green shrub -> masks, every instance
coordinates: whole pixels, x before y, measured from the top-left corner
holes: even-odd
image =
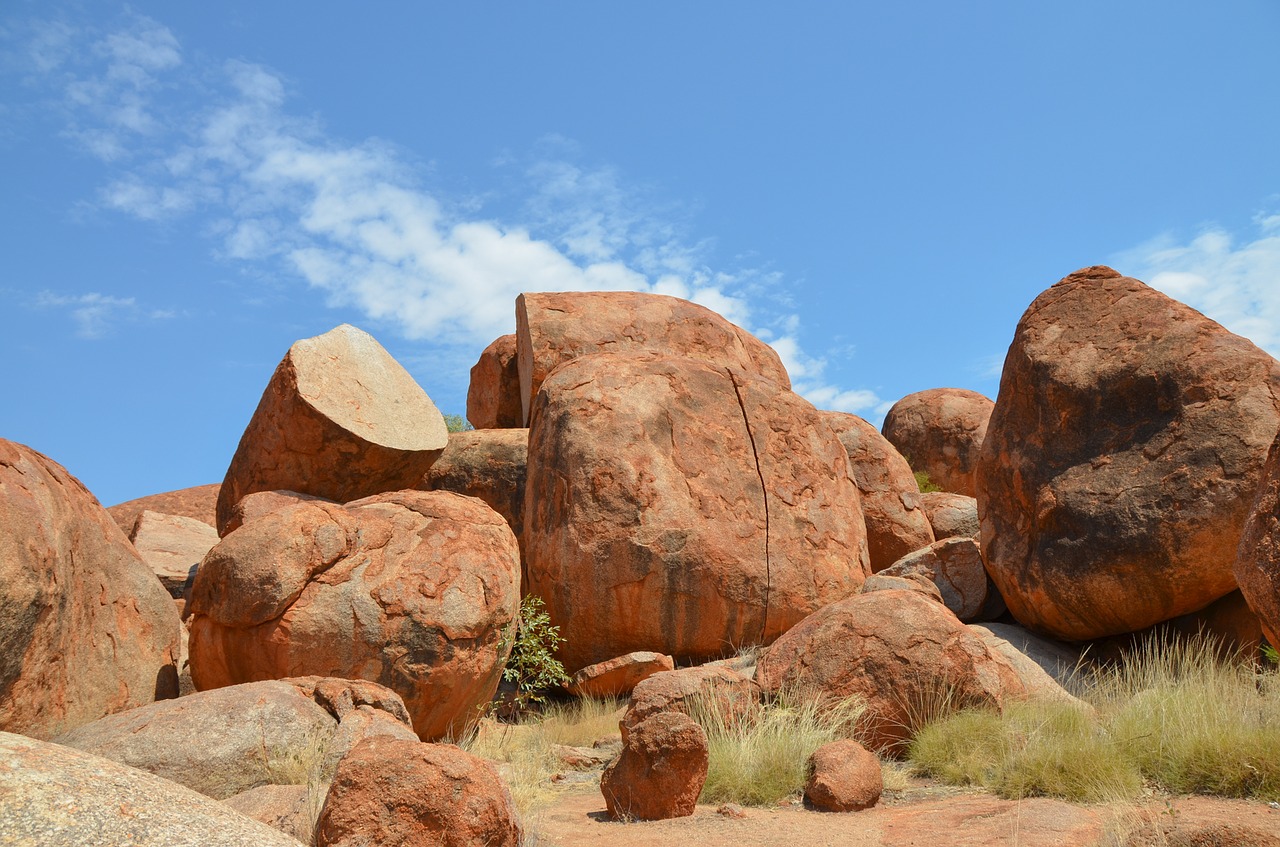
[[[943,489],[931,481],[929,474],[925,471],[914,471],[913,473],[918,488],[921,493],[929,493],[942,491]]]
[[[448,433],[454,433],[474,430],[474,428],[463,416],[456,414],[444,414],[443,416],[447,429]]]
[[[521,714],[532,706],[545,704],[547,691],[570,682],[564,668],[554,654],[557,648],[564,640],[559,635],[559,627],[551,624],[542,599],[534,595],[526,595],[521,603],[510,654],[503,672],[503,679],[516,685],[511,705],[512,714]]]

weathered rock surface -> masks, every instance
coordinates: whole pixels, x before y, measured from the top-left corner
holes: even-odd
[[[1241,592],[1249,607],[1258,617],[1262,630],[1271,646],[1280,646],[1280,438],[1277,438],[1270,450],[1260,486],[1251,507],[1238,549],[1234,567],[1234,574],[1239,584]]]
[[[631,651],[648,650],[673,655],[678,662],[712,659],[739,645],[767,643],[819,607],[857,591],[868,571],[861,504],[844,449],[812,405],[774,383],[694,359],[596,354],[563,364],[542,384],[530,432],[525,541],[528,590],[542,597],[566,641],[559,654],[569,672]]]
[[[929,577],[919,573],[907,573],[903,575],[895,575],[883,572],[870,576],[864,583],[860,593],[871,593],[879,591],[902,590],[915,591],[930,600],[942,605],[946,605],[936,583]]]
[[[930,492],[920,494],[921,507],[928,519],[933,530],[936,540],[954,537],[967,537],[978,538],[980,534],[980,523],[978,517],[976,497],[946,492]]]
[[[963,622],[997,619],[1005,612],[1005,604],[987,575],[977,541],[971,538],[948,538],[906,555],[883,571],[881,575],[902,577],[918,575],[931,580],[938,588],[945,605]]]
[[[651,652],[637,651],[586,667],[574,674],[568,689],[576,695],[600,698],[628,696],[640,682],[658,673],[674,670],[674,663],[671,656]]]
[[[312,845],[315,822],[324,799],[324,786],[286,785],[264,785],[225,799],[223,804],[240,814],[266,825],[307,845]]]
[[[214,483],[145,496],[109,507],[108,512],[123,532],[130,533],[142,512],[147,510],[160,513],[192,518],[212,526],[216,526],[216,507],[220,484]]]
[[[198,564],[218,540],[217,532],[212,526],[197,519],[145,510],[139,515],[129,537],[138,553],[173,598],[182,598]]]
[[[604,770],[600,785],[609,817],[614,819],[661,820],[692,815],[708,773],[708,740],[702,727],[687,715],[677,712],[661,712],[623,730],[623,748],[619,757]]]
[[[466,409],[468,421],[477,429],[520,428],[524,426],[524,414],[518,362],[516,336],[510,333],[499,337],[482,352],[478,361],[471,369]]]
[[[1021,319],[1010,349],[978,469],[978,502],[987,567],[1017,620],[1035,630],[1069,641],[1134,631],[1201,608],[1235,588],[1230,552],[1238,547],[1268,452],[1280,425],[1280,362],[1192,309],[1108,268],[1093,266],[1070,275],[1038,296]]]
[[[1012,625],[992,624],[970,624],[969,629],[991,649],[1004,657],[1017,674],[1028,697],[1072,702],[1087,710],[1093,709],[1073,695],[1063,686],[1071,681],[1075,668],[1056,662],[1049,665],[1044,654],[1036,655],[1033,647],[1028,650],[1028,639],[1020,639],[1020,647],[996,634],[998,628],[1017,630],[1022,629]],[[1054,672],[1050,672],[1048,667],[1054,667]]]
[[[816,810],[832,812],[852,812],[869,808],[877,803],[883,791],[883,779],[879,758],[852,739],[842,739],[822,745],[811,756],[808,764],[809,776],[804,791],[805,801]]]
[[[859,490],[867,533],[868,548],[872,573],[881,571],[906,554],[931,544],[936,539],[927,515],[921,508],[921,496],[911,468],[903,457],[876,428],[859,416],[838,412],[823,412],[821,416],[832,427],[848,455],[854,479]]]
[[[0,646],[0,729],[45,739],[108,714],[177,695],[179,616],[172,600],[109,515],[81,483],[56,462],[23,445],[0,439]]]
[[[1021,680],[1005,658],[992,650],[943,607],[912,591],[883,591],[859,595],[827,606],[786,633],[760,657],[756,678],[767,695],[788,686],[836,697],[861,696],[869,703],[864,721],[867,744],[877,750],[894,750],[906,741],[923,720],[940,713],[972,706],[1002,708],[1005,701],[1026,695]]]
[[[339,764],[316,829],[316,847],[403,847],[438,844],[442,847],[519,847],[523,830],[507,788],[491,764],[454,746],[377,738],[360,743]]]
[[[271,378],[239,444],[220,489],[217,507],[218,528],[223,536],[233,507],[242,498],[257,491],[290,490],[343,503],[373,494],[415,487],[446,445],[448,433],[442,415],[409,374],[368,333],[344,324],[322,335],[294,343]]]
[[[401,491],[373,496],[341,506],[318,502],[295,505],[246,524],[210,551],[197,574],[191,597],[191,669],[196,686],[202,690],[248,681],[307,675],[368,679],[389,687],[403,698],[418,736],[427,740],[461,734],[476,717],[477,706],[492,699],[511,644],[507,634],[518,610],[519,557],[515,539],[505,521],[481,501],[448,492]]]
[[[1052,680],[1065,689],[1074,687],[1083,656],[1080,646],[1061,642],[1039,636],[1016,624],[988,622],[981,624],[970,624],[969,629],[999,649],[1016,669],[1025,682],[1036,677],[1034,672],[1024,671],[1023,660],[1011,654],[1014,650],[1023,657],[1039,666]],[[1035,686],[1029,686],[1028,691],[1033,694]]]
[[[232,508],[227,521],[223,528],[223,536],[229,534],[248,522],[299,503],[319,501],[332,503],[333,501],[311,495],[285,490],[273,490],[253,493],[241,498]]]
[[[761,696],[760,686],[742,674],[722,665],[703,665],[655,674],[636,685],[621,722],[622,726],[633,726],[657,714],[665,712],[678,712],[689,714],[699,700],[714,705],[717,711],[723,714],[746,713],[759,703]]]
[[[522,293],[516,303],[518,363],[525,423],[528,427],[533,401],[542,383],[557,366],[580,356],[598,352],[621,353],[654,353],[673,357],[690,358],[736,369],[771,380],[785,390],[791,387],[785,368],[773,348],[708,309],[687,301],[663,295],[632,292],[584,292],[550,293]]]
[[[887,413],[882,429],[885,436],[911,464],[913,470],[927,472],[932,482],[945,491],[976,497],[975,470],[994,404],[988,397],[969,390],[954,388],[939,388],[917,392],[902,398]]]
[[[487,429],[450,434],[448,444],[440,457],[431,467],[418,487],[428,490],[444,490],[480,499],[506,519],[523,551],[524,520],[523,515],[527,474],[528,429]]]
[[[361,735],[387,733],[415,741],[402,700],[389,690],[365,681],[310,678],[256,682],[207,691],[134,709],[84,725],[56,739],[57,743],[152,773],[219,800],[268,784],[302,784],[329,779],[337,762],[358,740],[351,737],[353,728]],[[340,734],[340,721],[350,724]]]
[[[0,815],[5,843],[49,847],[82,847],[86,845],[136,845],[140,847],[206,847],[214,844],[227,847],[298,847],[297,841],[238,813],[219,802],[159,777],[78,750],[0,731]]]

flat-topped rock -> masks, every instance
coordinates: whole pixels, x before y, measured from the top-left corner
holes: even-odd
[[[109,507],[107,511],[126,534],[132,531],[139,516],[144,510],[196,519],[211,526],[216,526],[216,510],[220,484],[214,483],[145,496],[131,500]]]
[[[325,334],[294,343],[271,378],[237,448],[220,491],[217,510],[219,528],[223,535],[233,507],[242,497],[258,491],[291,490],[343,503],[377,493],[414,487],[447,444],[448,432],[441,413],[403,367],[367,333],[345,323]]]

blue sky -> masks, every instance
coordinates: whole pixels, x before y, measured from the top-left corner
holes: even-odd
[[[1019,316],[1038,292],[1078,267],[1105,262],[1151,283],[1280,354],[1280,6],[1274,2],[789,4],[737,3],[73,3],[8,1],[0,5],[0,249],[0,351],[8,363],[0,435],[41,449],[79,476],[104,503],[219,480],[272,370],[291,343],[349,321],[371,332],[411,371],[444,412],[464,412],[468,370],[489,340],[514,328],[514,297],[523,290],[630,289],[678,294],[713,307],[778,347],[800,391],[820,406],[858,412],[876,422],[895,399],[923,388],[958,385],[996,396],[1000,364]]]

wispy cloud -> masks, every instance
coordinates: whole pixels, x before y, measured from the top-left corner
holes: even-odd
[[[76,334],[82,338],[92,340],[104,338],[121,322],[131,322],[144,319],[161,320],[172,318],[176,313],[172,310],[143,309],[133,297],[119,297],[95,292],[73,295],[60,295],[45,290],[36,295],[34,304],[37,308],[67,310],[76,326]]]
[[[423,174],[406,152],[376,138],[352,143],[328,135],[316,120],[290,113],[285,80],[265,66],[230,60],[215,68],[190,68],[173,33],[151,19],[134,18],[125,29],[98,37],[72,76],[58,76],[75,111],[69,135],[107,163],[111,174],[98,197],[102,206],[152,222],[196,214],[217,238],[217,252],[230,261],[280,264],[326,295],[329,305],[352,307],[409,338],[476,349],[513,328],[513,302],[521,291],[631,290],[664,293],[693,300],[760,334],[780,351],[799,390],[820,406],[852,410],[874,408],[880,401],[872,392],[831,386],[822,377],[825,361],[803,353],[796,316],[762,309],[760,292],[780,285],[778,273],[750,267],[713,268],[714,242],[689,238],[685,210],[625,181],[614,168],[582,165],[565,139],[545,139],[533,157],[507,156],[495,167],[517,172],[521,199],[503,221],[485,211],[485,200],[452,198],[422,187]],[[60,59],[33,60],[36,69],[63,66]],[[207,80],[220,80],[210,96]]]
[[[1164,235],[1120,255],[1113,263],[1123,272],[1141,279],[1161,291],[1196,308],[1234,332],[1247,337],[1274,356],[1280,357],[1280,214],[1258,214],[1254,220],[1256,231],[1252,240],[1241,240],[1219,226],[1209,226],[1188,242]]]

